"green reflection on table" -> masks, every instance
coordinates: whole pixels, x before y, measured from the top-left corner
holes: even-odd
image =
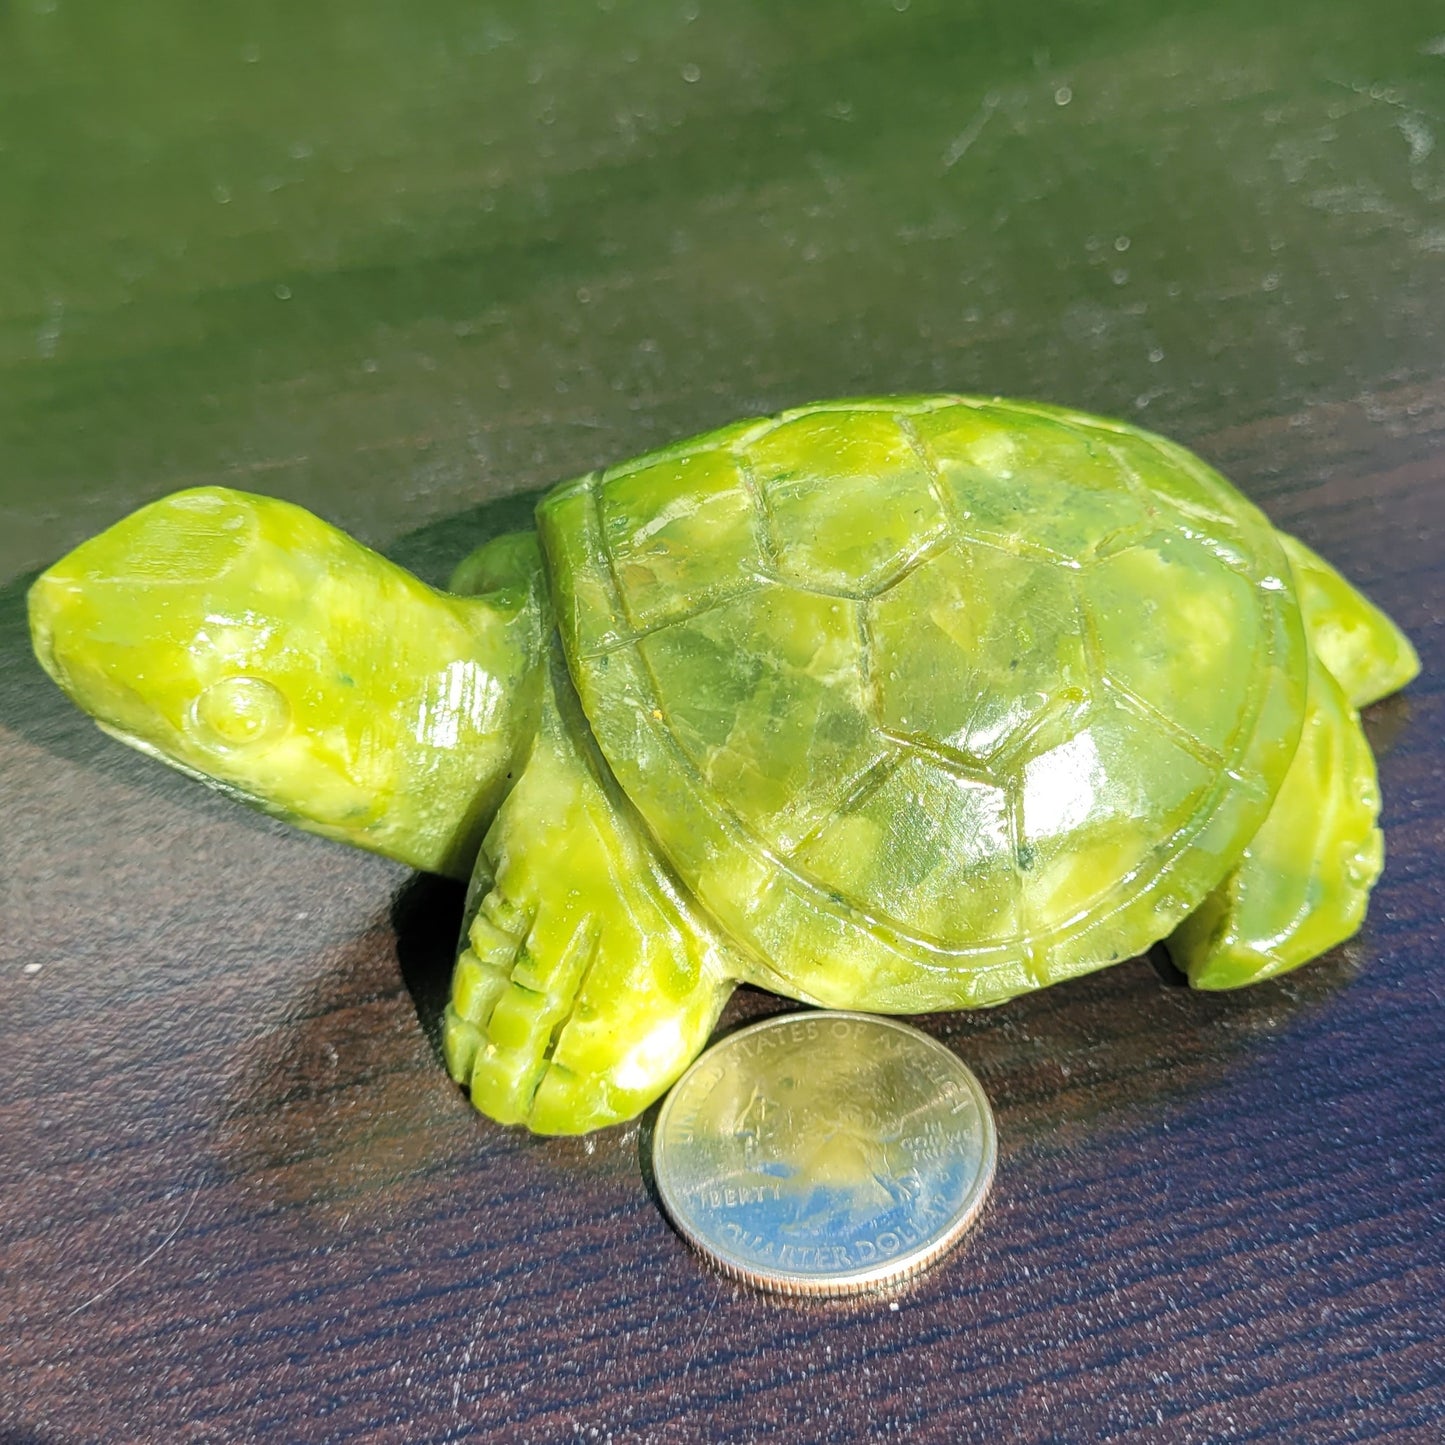
[[[1425,322],[1445,261],[1445,18],[1414,2],[968,4],[873,0],[758,3],[269,4],[246,7],[18,0],[0,11],[0,447],[0,581],[34,566],[141,501],[180,485],[217,480],[296,498],[375,541],[735,415],[839,393],[952,389],[1042,396],[1136,419],[1195,441],[1222,426],[1420,375],[1438,359]]]

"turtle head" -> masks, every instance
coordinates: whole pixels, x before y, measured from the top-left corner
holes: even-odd
[[[439,593],[303,509],[281,501],[220,488],[202,488],[158,500],[81,545],[35,581],[29,599],[33,643],[42,665],[76,703],[119,739],[300,825],[434,871],[467,875],[485,822],[535,721],[533,675],[540,646],[535,604],[514,590],[505,604]]]

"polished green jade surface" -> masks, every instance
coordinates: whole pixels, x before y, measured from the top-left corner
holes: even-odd
[[[1411,642],[1389,617],[1342,577],[1340,573],[1293,536],[1281,532],[1281,540],[1293,571],[1312,650],[1343,690],[1347,702],[1354,708],[1364,707],[1402,688],[1420,672],[1420,661]]]
[[[1440,1162],[1445,1156],[1445,1024],[1438,970],[1445,877],[1445,351],[1445,12],[1435,0],[269,0],[12,0],[0,5],[0,949],[4,1348],[0,1435],[40,1443],[241,1433],[256,1441],[557,1437],[574,1424],[622,1439],[873,1438],[882,1435],[1119,1437],[1248,1435],[1277,1440],[1424,1433],[1441,1405]],[[96,729],[30,656],[25,595],[44,568],[163,495],[214,485],[296,503],[436,589],[527,593],[525,558],[490,555],[448,584],[459,561],[498,533],[528,529],[546,488],[732,423],[835,397],[944,394],[1043,398],[1135,423],[1191,449],[1402,624],[1427,670],[1405,693],[1359,709],[1379,767],[1386,862],[1360,933],[1316,963],[1228,994],[1174,988],[1159,952],[981,1010],[920,1020],[978,1070],[998,1108],[1009,1188],[975,1248],[889,1306],[778,1313],[694,1269],[646,1200],[648,1117],[575,1139],[544,1139],[478,1114],[437,1055],[465,888],[253,812]],[[563,959],[533,966],[537,1038],[491,1038],[476,995],[475,1042],[517,1062],[496,1090],[535,1107],[577,1007]],[[512,885],[542,888],[566,834],[505,812]],[[681,969],[638,1017],[637,1041],[687,994]],[[605,1082],[628,1052],[620,1039],[566,1065]],[[630,892],[569,871],[589,914]],[[738,991],[718,1027],[792,1003]],[[216,716],[267,716],[247,683]],[[643,828],[663,876],[721,933]],[[735,514],[715,516],[722,586]],[[1306,640],[1325,656],[1296,566]],[[763,963],[731,939],[729,971]],[[598,1119],[592,1099],[549,1129]]]
[[[535,672],[542,613],[525,587],[496,593],[488,604],[440,593],[296,505],[218,487],[175,494],[129,516],[49,568],[29,591],[32,636],[39,661],[72,699],[123,741],[300,826],[434,872],[466,877],[522,742],[534,727],[540,691]]]
[[[481,1111],[505,1123],[524,1123],[543,1133],[574,1133],[632,1117],[652,1102],[701,1050],[745,963],[667,869],[595,749],[560,656],[549,666],[541,726],[524,768],[485,840],[472,883],[472,903],[443,1024],[448,1067]]]
[[[1264,818],[1299,738],[1307,646],[1288,566],[1269,522],[1202,463],[1144,432],[1053,408],[943,397],[826,404],[723,432],[558,489],[539,510],[564,643],[601,748],[680,876],[727,929],[807,997],[834,1006],[907,1011],[984,1005],[1132,955],[1167,933],[1215,887]]]
[[[1289,534],[1279,534],[1297,586],[1311,651],[1305,719],[1300,743],[1266,821],[1244,851],[1240,865],[1169,940],[1170,955],[1196,988],[1236,988],[1298,967],[1352,936],[1363,921],[1369,893],[1383,866],[1383,836],[1376,825],[1380,804],[1374,759],[1356,710],[1406,685],[1420,670],[1413,646],[1393,622],[1321,558]]]
[[[1268,817],[1245,849],[1239,866],[1179,928],[1169,942],[1170,955],[1196,988],[1225,989],[1253,983],[1300,966],[1353,935],[1364,919],[1368,896],[1383,867],[1383,836],[1376,824],[1380,801],[1373,756],[1355,711],[1334,677],[1317,657],[1311,661],[1305,719],[1300,742]]]
[[[68,694],[118,738],[305,827],[421,867],[473,876],[468,916],[444,1022],[446,1064],[484,1114],[545,1133],[576,1133],[636,1116],[696,1057],[738,981],[833,1006],[903,1013],[988,1005],[1130,957],[1164,938],[1196,987],[1229,988],[1299,966],[1356,930],[1382,860],[1374,763],[1354,706],[1408,681],[1418,666],[1409,644],[1383,614],[1186,449],[1130,425],[1047,405],[940,394],[830,402],[733,425],[556,487],[537,508],[538,530],[497,536],[459,564],[449,592],[436,591],[294,505],[217,488],[184,491],[122,520],[41,575],[29,594],[36,653]]]

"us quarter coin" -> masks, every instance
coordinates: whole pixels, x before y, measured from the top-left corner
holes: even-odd
[[[879,1287],[910,1276],[941,1257],[976,1219],[992,1180],[997,1152],[992,1112],[977,1078],[950,1050],[926,1034],[890,1018],[821,1010],[775,1016],[730,1035],[701,1056],[674,1086],[659,1115],[654,1136],[654,1173],[664,1207],[683,1236],[728,1274],[763,1288],[795,1294],[839,1295]]]

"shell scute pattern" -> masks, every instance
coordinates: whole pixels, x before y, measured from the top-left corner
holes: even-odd
[[[962,930],[979,937],[1017,937],[1022,931],[1022,886],[1014,852],[1010,799],[1007,790],[920,753],[898,750],[872,790],[841,811],[796,851],[795,864],[866,912],[904,924],[943,948]]]
[[[709,790],[772,849],[784,856],[825,817],[885,752],[867,706],[858,604],[846,598],[804,592],[781,583],[759,582],[752,592],[699,613],[683,624],[654,631],[640,639],[638,648],[677,743]]]
[[[845,416],[826,412],[799,415],[754,440],[748,448],[748,467],[767,511],[774,566],[780,576],[805,588],[867,598],[942,538],[948,525],[930,476],[896,417],[886,412],[862,412]]]
[[[716,447],[674,459],[658,461],[603,483],[600,495],[602,537],[630,624],[640,632],[711,605],[741,590],[763,567],[758,541],[758,517],[751,492],[744,482],[740,459],[724,448]]]
[[[867,604],[871,646],[868,662],[881,728],[919,745],[961,755],[963,760],[982,766],[1032,728],[1054,703],[1084,704],[1093,690],[1073,579],[1062,567],[961,540],[913,569]]]
[[[1259,824],[1270,789],[1237,789],[1264,769],[1250,750],[1292,748],[1284,653],[1304,642],[1259,586],[1278,563],[1269,524],[1192,457],[1188,468],[1146,435],[1058,409],[954,398],[924,398],[908,404],[824,404],[687,443],[601,478],[591,541],[547,541],[584,558],[590,607],[609,589],[614,601],[576,630],[617,665],[567,643],[600,743],[676,868],[736,936],[824,1002],[849,950],[876,978],[877,1007],[945,1006],[961,997],[950,972],[967,956],[974,1003],[1102,963],[1192,905],[1217,881],[1209,856]]]
[[[1068,567],[1079,567],[1099,548],[1150,523],[1155,501],[1112,453],[1112,435],[1030,412],[1031,425],[1021,429],[1013,408],[953,407],[910,420],[921,449],[930,457],[957,533],[976,542],[991,542],[1007,551],[1033,553]]]
[[[1239,657],[1254,656],[1261,646],[1262,622],[1251,582],[1219,560],[1212,550],[1178,533],[1163,532],[1100,561],[1079,581],[1106,680],[1115,692],[1139,703],[1157,725],[1179,731],[1197,756],[1217,767],[1241,750],[1241,732],[1253,722],[1246,711],[1226,704],[1240,689]]]

